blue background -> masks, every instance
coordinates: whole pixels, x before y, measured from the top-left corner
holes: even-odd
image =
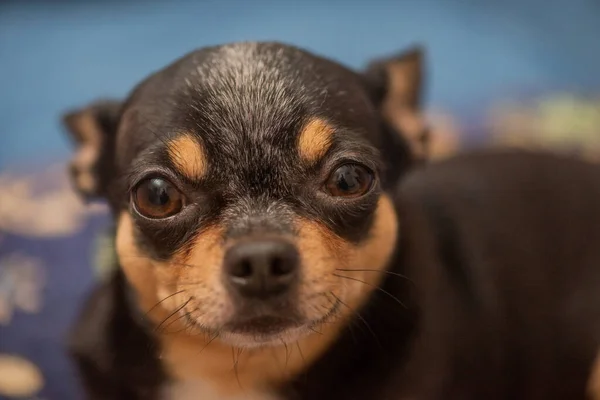
[[[57,118],[65,109],[83,104],[98,97],[123,96],[142,78],[186,52],[205,45],[240,40],[276,40],[295,43],[360,69],[370,58],[396,51],[414,43],[426,44],[430,55],[430,104],[465,116],[474,115],[493,98],[511,95],[516,91],[565,90],[585,92],[600,85],[600,2],[593,0],[456,0],[286,1],[250,0],[196,1],[5,1],[0,4],[0,169],[9,165],[50,161],[67,154],[67,142],[60,132]]]

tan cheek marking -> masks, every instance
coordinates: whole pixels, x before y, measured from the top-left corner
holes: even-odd
[[[158,302],[157,289],[157,278],[155,274],[156,266],[151,259],[150,259],[137,248],[134,239],[134,223],[131,216],[128,212],[122,212],[119,217],[117,229],[116,247],[119,260],[122,269],[129,282],[137,294],[137,298],[142,311],[151,309]]]
[[[398,231],[398,218],[392,200],[385,194],[380,197],[375,215],[375,219],[367,241],[353,247],[349,261],[345,267],[346,271],[337,271],[337,275],[358,279],[338,278],[338,284],[346,286],[346,304],[354,311],[360,308],[380,284],[384,276],[384,271],[387,267],[397,243]]]
[[[195,298],[194,303],[189,305],[191,310],[196,303],[214,303],[213,299],[218,295],[223,295],[216,290],[219,285],[218,281],[223,253],[221,244],[222,230],[216,227],[211,227],[201,231],[187,248],[176,254],[168,261],[161,262],[151,259],[137,248],[134,238],[134,223],[129,213],[123,211],[119,219],[117,234],[117,251],[121,266],[128,280],[137,293],[139,305],[144,313],[153,310],[147,315],[154,323],[159,323],[174,310],[187,301],[193,294]],[[183,329],[183,320],[169,321],[169,332],[179,329]],[[204,318],[218,314],[217,310],[208,310]],[[163,301],[162,300],[178,291],[183,291]],[[161,307],[154,307],[160,300]]]
[[[336,301],[336,297],[345,297],[344,288],[339,282],[339,278],[335,276],[338,268],[347,268],[349,259],[352,255],[352,246],[346,241],[340,238],[319,222],[301,218],[296,221],[298,232],[297,246],[302,259],[302,278],[298,296],[300,312],[304,314],[306,318],[313,320],[318,319],[331,308]]]
[[[122,212],[118,221],[116,247],[120,265],[128,281],[134,290],[140,310],[154,323],[158,324],[170,315],[172,311],[186,300],[185,293],[169,297],[166,301],[161,302],[159,306],[155,307],[159,302],[177,291],[176,282],[184,267],[178,263],[160,262],[152,259],[137,247],[134,237],[134,222],[129,212]],[[175,325],[173,329],[179,327]]]
[[[315,118],[308,122],[301,132],[299,137],[298,148],[300,156],[305,162],[313,163],[317,161],[325,155],[331,145],[334,128],[325,121],[321,119]]]
[[[588,395],[591,400],[600,400],[600,352],[599,352],[595,361],[593,365],[588,383]]]
[[[216,226],[211,226],[199,232],[188,247],[189,249],[188,254],[183,257],[185,262],[191,265],[195,265],[199,266],[212,264],[213,265],[218,264],[219,268],[216,270],[220,271],[221,264],[224,254],[224,245],[223,240],[224,232],[223,228]],[[193,268],[198,271],[198,277],[202,278],[206,278],[217,271],[213,268]]]
[[[178,268],[180,272],[176,279],[176,291],[185,290],[188,296],[194,297],[188,308],[194,318],[198,318],[206,326],[212,329],[218,329],[229,316],[232,311],[228,295],[222,283],[222,267],[224,255],[223,228],[219,226],[211,226],[200,231],[187,247],[185,253],[176,255],[174,261],[186,265]]]
[[[392,200],[387,194],[383,194],[379,200],[375,216],[375,220],[371,230],[369,240],[356,248],[354,256],[351,260],[351,264],[350,268],[357,269],[368,269],[378,271],[382,271],[386,269],[396,245],[399,232],[399,223],[397,214]],[[379,284],[384,274],[364,271],[363,277],[366,281],[373,285]]]
[[[188,134],[183,134],[169,142],[167,150],[171,161],[182,174],[191,179],[199,179],[203,177],[207,169],[207,161],[204,149],[200,143]]]

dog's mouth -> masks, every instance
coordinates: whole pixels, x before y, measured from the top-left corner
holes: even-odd
[[[251,318],[237,319],[224,325],[224,330],[228,332],[244,335],[263,336],[267,336],[279,334],[287,330],[296,328],[304,324],[299,319],[265,315]]]
[[[252,345],[278,344],[296,341],[302,337],[318,331],[320,326],[334,318],[340,310],[341,302],[335,302],[327,312],[319,318],[315,320],[309,320],[296,316],[292,313],[284,313],[268,315],[256,315],[252,317],[237,318],[228,323],[224,327],[224,331],[239,338],[244,338],[250,341]]]
[[[186,318],[189,324],[197,327],[202,331],[210,336],[216,337],[236,345],[249,347],[274,345],[296,341],[302,337],[314,333],[318,333],[321,326],[330,321],[338,314],[341,308],[341,301],[336,301],[325,314],[315,320],[308,320],[292,312],[266,313],[240,313],[218,328],[209,328],[201,324],[187,314]]]

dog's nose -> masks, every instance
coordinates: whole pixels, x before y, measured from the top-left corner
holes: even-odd
[[[282,240],[254,240],[239,243],[228,250],[225,256],[225,269],[226,277],[233,288],[243,296],[263,299],[283,293],[291,287],[296,278],[299,264],[299,255],[294,245]]]

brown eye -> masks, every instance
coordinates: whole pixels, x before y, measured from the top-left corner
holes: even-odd
[[[354,164],[344,164],[336,169],[330,176],[327,181],[326,186],[327,192],[333,196],[340,197],[358,197],[366,193],[371,188],[374,178],[372,172],[360,165]]]
[[[159,178],[152,178],[143,181],[137,185],[133,192],[133,200],[137,211],[142,215],[148,218],[155,219],[162,219],[177,214],[183,207],[183,196],[169,181]]]

